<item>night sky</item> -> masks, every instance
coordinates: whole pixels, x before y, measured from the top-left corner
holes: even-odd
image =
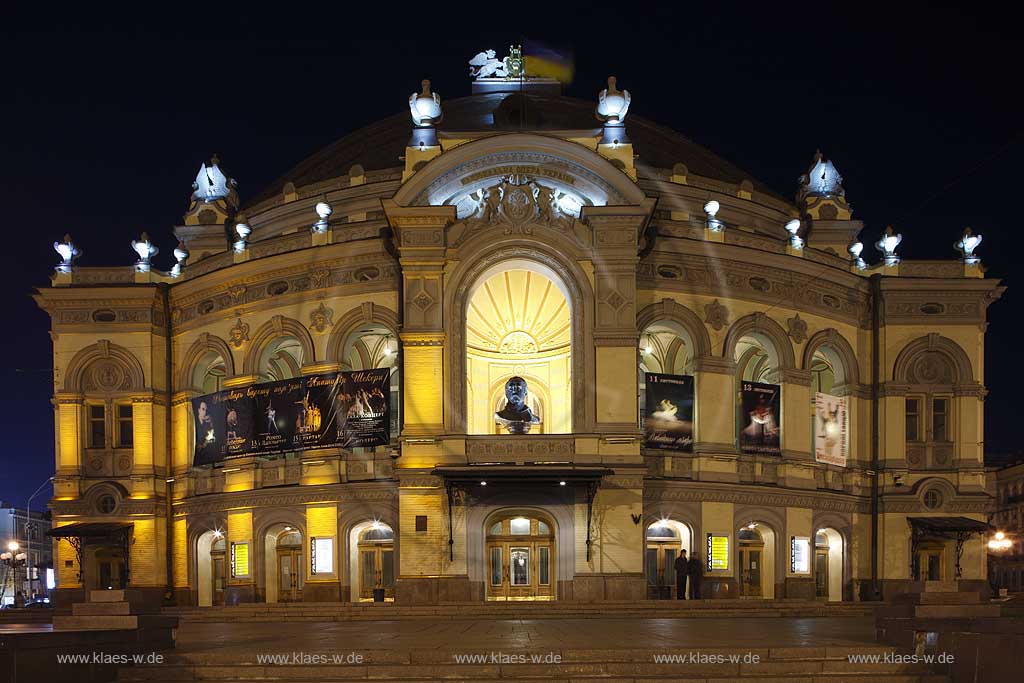
[[[57,256],[51,245],[69,231],[84,253],[79,265],[128,265],[135,260],[129,242],[146,230],[161,249],[156,266],[170,267],[174,226],[184,213],[198,165],[216,151],[238,184],[243,202],[314,151],[366,124],[407,109],[407,99],[425,76],[445,99],[469,95],[468,58],[490,46],[502,55],[523,37],[574,49],[577,73],[566,94],[593,100],[611,73],[633,96],[630,113],[669,126],[714,151],[790,199],[818,147],[841,171],[870,263],[879,260],[873,244],[889,222],[905,237],[899,251],[904,258],[954,258],[953,243],[967,225],[985,236],[979,252],[992,277],[1002,278],[1011,289],[990,308],[987,347],[986,454],[992,459],[1022,452],[1012,401],[1018,399],[1013,334],[1024,312],[1012,265],[1024,246],[1020,217],[1022,130],[1019,22],[995,4],[970,3],[968,9],[904,8],[869,14],[860,4],[816,3],[778,14],[781,3],[734,4],[706,13],[678,3],[585,4],[492,2],[460,8],[447,3],[422,3],[416,11],[391,3],[381,15],[328,13],[306,5],[281,5],[266,19],[250,15],[258,3],[228,14],[221,3],[181,5],[173,16],[101,15],[98,4],[80,18],[45,5],[46,15],[5,14],[0,31],[2,78],[0,155],[4,314],[0,402],[0,499],[20,505],[53,471],[52,361],[48,318],[29,297],[34,288],[46,286]]]

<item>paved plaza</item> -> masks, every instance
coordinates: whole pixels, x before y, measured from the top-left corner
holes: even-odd
[[[852,647],[874,644],[874,621],[868,617],[782,618],[730,618],[675,619],[671,618],[554,619],[533,620],[505,619],[461,620],[409,619],[390,621],[263,623],[185,623],[179,628],[177,654],[199,655],[210,650],[231,661],[244,661],[247,654],[301,650],[417,650],[421,649],[464,650],[521,649],[535,651],[557,651],[573,649],[741,648]]]

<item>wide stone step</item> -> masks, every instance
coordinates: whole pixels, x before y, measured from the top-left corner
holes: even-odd
[[[688,650],[600,649],[537,653],[510,648],[500,652],[459,652],[448,650],[368,650],[338,654],[339,658],[360,656],[359,664],[332,664],[333,655],[323,653],[325,664],[303,664],[301,655],[275,652],[279,664],[255,663],[256,653],[244,656],[245,661],[228,661],[216,651],[183,654],[169,653],[166,661],[160,665],[130,667],[119,670],[119,681],[346,681],[364,679],[395,681],[510,680],[582,681],[682,680],[721,683],[744,680],[814,683],[852,681],[879,683],[946,683],[947,677],[933,665],[885,661],[866,663],[850,661],[849,655],[866,655],[882,658],[893,649],[868,646],[835,648],[714,649]],[[456,654],[466,662],[457,662]]]
[[[72,607],[72,614],[75,616],[118,615],[127,615],[131,614],[131,606],[129,602],[124,601],[120,602],[73,603]]]
[[[981,604],[980,594],[977,592],[966,592],[937,592],[911,593],[899,595],[894,598],[893,602],[899,604],[937,604],[950,605]]]
[[[88,602],[94,603],[105,602],[120,602],[128,600],[127,591],[123,590],[90,590],[88,596]]]
[[[119,630],[134,629],[138,627],[138,617],[134,615],[110,615],[78,616],[56,615],[53,619],[53,626],[55,630],[85,630],[94,629]]]

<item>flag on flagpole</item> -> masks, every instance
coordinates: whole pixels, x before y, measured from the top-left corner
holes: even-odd
[[[541,78],[550,78],[566,84],[571,82],[574,71],[573,55],[571,49],[562,47],[555,47],[543,44],[536,41],[523,40],[523,53],[525,61],[525,70],[528,77]]]

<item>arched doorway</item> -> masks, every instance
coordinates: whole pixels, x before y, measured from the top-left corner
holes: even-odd
[[[264,598],[267,603],[301,601],[306,573],[306,561],[307,557],[302,530],[294,525],[280,523],[268,527],[263,535],[264,563]]]
[[[764,524],[752,520],[750,523],[739,529],[737,534],[738,580],[740,597],[773,599],[775,595],[775,533],[771,528]]]
[[[374,601],[374,590],[383,590],[384,601],[393,601],[395,586],[395,534],[391,526],[378,520],[369,520],[353,526],[349,534],[350,555],[349,560],[350,589],[353,602]]]
[[[692,536],[689,527],[675,520],[661,519],[650,525],[647,529],[645,540],[645,572],[647,580],[649,598],[677,598],[675,562],[684,549],[688,554],[692,552],[691,543]]]
[[[552,600],[555,596],[555,531],[551,521],[534,516],[506,515],[491,518],[486,527],[485,560],[487,564],[486,599],[491,600]]]
[[[226,573],[226,540],[223,533],[220,529],[213,529],[204,532],[196,539],[196,590],[198,606],[210,606],[223,604],[223,595]]]
[[[844,549],[843,536],[833,528],[822,528],[817,531],[815,538],[815,554],[814,567],[816,590],[816,597],[830,601],[843,601],[843,571]]]
[[[127,567],[124,548],[105,544],[96,547],[92,552],[95,571],[85,573],[95,578],[91,582],[93,588],[101,590],[106,589],[122,589],[127,587]]]

